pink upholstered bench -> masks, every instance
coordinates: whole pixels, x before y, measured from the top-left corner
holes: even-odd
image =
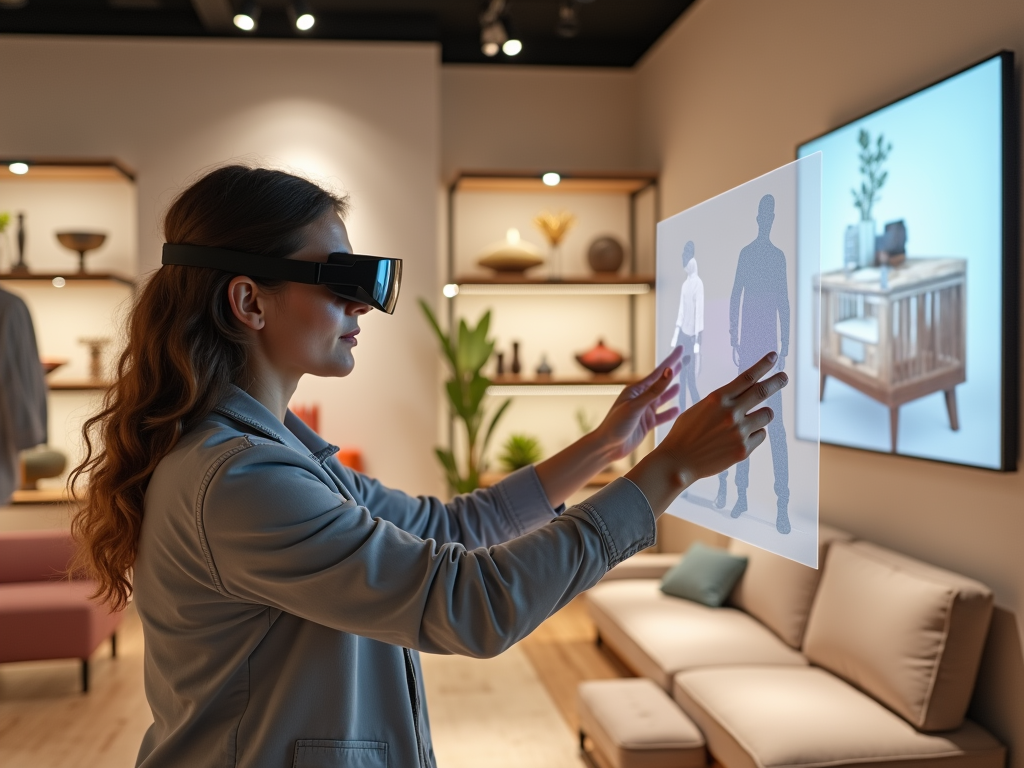
[[[68,531],[0,532],[0,662],[77,658],[82,661],[82,692],[88,691],[90,656],[104,640],[111,637],[113,653],[116,657],[116,630],[122,618],[122,612],[110,612],[107,607],[89,599],[96,586],[94,582],[80,579],[68,579],[65,574],[74,545]]]

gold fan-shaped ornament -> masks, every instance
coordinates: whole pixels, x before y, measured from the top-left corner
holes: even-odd
[[[534,225],[543,233],[552,247],[558,246],[575,223],[576,219],[575,215],[565,211],[554,213],[544,211],[533,218]]]

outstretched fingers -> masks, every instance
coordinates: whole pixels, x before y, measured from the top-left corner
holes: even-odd
[[[777,360],[777,353],[771,352],[741,374],[735,379],[721,388],[722,395],[727,398],[735,400],[742,396],[771,370]]]
[[[780,372],[768,378],[754,383],[747,390],[733,400],[738,409],[745,413],[749,411],[783,389],[788,383],[788,376],[784,373]]]
[[[672,379],[677,375],[681,366],[681,360],[683,353],[682,347],[675,347],[657,367],[646,377],[638,383],[638,387],[645,389],[656,383],[661,376],[663,376],[666,369],[672,369]]]

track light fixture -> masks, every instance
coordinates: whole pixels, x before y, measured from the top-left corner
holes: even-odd
[[[288,4],[289,14],[296,29],[301,32],[306,32],[314,26],[316,19],[305,0],[291,0]]]
[[[481,32],[481,50],[487,57],[494,57],[500,50],[509,56],[514,56],[521,52],[523,47],[522,43],[511,31],[510,23],[506,13],[508,4],[507,0],[489,0],[480,16]]]
[[[255,30],[257,25],[260,12],[260,8],[258,4],[255,0],[247,0],[242,6],[239,12],[234,15],[233,20],[233,24],[239,29],[246,32],[251,32]]]
[[[575,0],[563,0],[559,8],[559,18],[556,27],[557,34],[561,37],[569,39],[576,37],[579,31],[579,17]]]

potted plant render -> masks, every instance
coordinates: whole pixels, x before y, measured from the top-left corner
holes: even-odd
[[[892,144],[885,141],[881,132],[873,144],[868,130],[860,129],[858,140],[861,150],[859,156],[862,181],[859,189],[851,189],[855,207],[859,210],[861,217],[859,226],[858,251],[860,268],[874,266],[876,245],[876,229],[872,214],[873,205],[878,201],[880,191],[887,179],[887,171],[882,167],[892,149]]]
[[[435,453],[444,470],[449,487],[456,493],[467,493],[479,487],[481,474],[486,470],[486,451],[495,427],[511,402],[508,398],[496,408],[484,428],[486,418],[485,395],[492,381],[480,372],[492,355],[494,343],[488,336],[491,314],[486,311],[475,327],[470,327],[464,319],[459,321],[457,329],[453,328],[450,338],[441,328],[429,306],[421,299],[419,303],[437,338],[451,377],[446,381],[445,390],[452,413],[464,430],[465,444],[461,463],[457,458],[454,444],[447,448],[435,448]]]

